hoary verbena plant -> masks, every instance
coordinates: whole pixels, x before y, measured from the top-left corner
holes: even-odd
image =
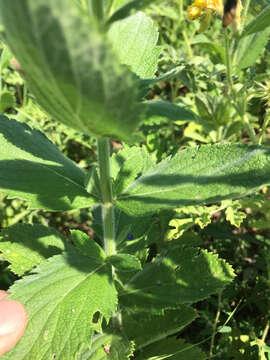
[[[191,304],[219,292],[234,279],[234,274],[230,265],[216,255],[176,239],[158,241],[155,254],[149,257],[149,248],[154,237],[150,235],[158,215],[176,208],[184,210],[246,195],[270,182],[270,151],[268,147],[233,144],[210,145],[182,150],[177,155],[157,163],[137,142],[142,139],[139,129],[140,123],[154,115],[162,115],[169,119],[177,114],[179,119],[197,121],[196,115],[190,110],[166,102],[144,101],[149,86],[161,80],[155,76],[161,48],[157,46],[158,32],[151,19],[139,10],[150,1],[128,1],[124,2],[93,0],[89,2],[62,0],[14,0],[10,2],[0,0],[1,27],[3,38],[22,67],[26,81],[37,102],[57,121],[86,134],[97,137],[98,167],[93,166],[87,174],[61,153],[42,133],[6,116],[0,116],[0,188],[11,198],[18,198],[27,201],[29,208],[53,211],[66,211],[91,207],[96,221],[102,228],[102,247],[82,231],[71,230],[71,242],[52,228],[40,225],[18,224],[2,230],[0,248],[12,271],[22,278],[10,288],[10,298],[18,300],[26,306],[29,317],[27,330],[18,344],[5,355],[2,359],[58,359],[65,360],[130,359],[132,355],[137,359],[191,358],[202,359],[206,357],[199,348],[173,336],[195,319],[197,315]],[[127,144],[121,151],[110,157],[110,137],[116,138]],[[248,25],[244,34],[263,30],[260,21],[258,31],[255,24]],[[172,77],[174,71],[170,71],[161,78]]]

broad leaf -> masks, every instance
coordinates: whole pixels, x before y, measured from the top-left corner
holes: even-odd
[[[244,28],[242,33],[242,37],[245,36],[262,31],[267,27],[270,26],[270,5],[269,5]]]
[[[81,208],[90,206],[94,203],[94,199],[88,194],[84,188],[84,172],[80,169],[70,160],[62,155],[60,151],[40,132],[32,129],[26,125],[0,115],[0,189],[6,192],[10,198],[19,198],[28,201],[30,208],[35,209],[33,208],[57,211]]]
[[[3,254],[5,259],[10,263],[9,268],[16,274],[21,276],[22,275],[36,266],[43,260],[60,253],[66,248],[66,239],[54,229],[40,225],[21,224],[17,224],[13,226],[2,230],[0,234],[2,238],[0,241],[0,249]]]
[[[146,115],[147,120],[153,118],[165,118],[172,121],[197,121],[197,117],[196,116],[193,112],[175,104],[169,103],[170,102],[155,101],[151,101],[146,103],[146,108],[147,110]]]
[[[240,40],[237,50],[237,56],[235,62],[235,67],[239,70],[246,68],[253,65],[265,49],[265,47],[269,39],[270,27],[267,27],[264,31],[257,33],[251,35]]]
[[[0,13],[6,41],[20,64],[32,91],[40,105],[55,119],[79,131],[97,136],[113,136],[130,140],[132,133],[137,127],[144,106],[137,103],[138,93],[137,81],[132,73],[128,69],[121,66],[105,36],[97,32],[89,17],[83,14],[73,1],[67,0],[15,0],[8,2],[0,0]]]
[[[198,253],[198,249],[175,246],[168,251],[160,255],[152,264],[146,264],[142,271],[137,273],[127,282],[122,291],[119,298],[122,309],[131,312],[147,311],[153,313],[160,313],[164,309],[175,307],[181,304],[196,302],[205,298],[212,294],[217,293],[233,280],[234,276],[232,268],[223,260],[205,250]]]
[[[97,262],[103,263],[106,257],[104,250],[100,247],[98,243],[92,239],[86,234],[81,231],[77,230],[71,230],[71,234],[72,240],[75,245],[78,249],[83,255],[95,260]]]
[[[116,291],[112,282],[111,268],[106,265],[89,261],[89,259],[74,252],[63,255],[57,255],[41,263],[35,270],[35,274],[27,276],[13,285],[10,290],[11,294],[10,298],[17,300],[24,304],[28,313],[28,327],[19,343],[6,354],[2,356],[2,360],[13,360],[54,359],[68,360],[73,359],[81,343],[90,341],[93,330],[98,328],[98,324],[93,322],[93,317],[97,312],[108,321],[111,316],[116,309],[117,300]]]
[[[114,192],[116,195],[120,193],[136,178],[138,174],[144,174],[153,164],[152,160],[147,152],[140,148],[134,147],[126,148],[113,155],[111,161],[111,173],[113,178],[115,179],[113,187]]]
[[[259,187],[270,183],[270,148],[262,146],[251,146],[238,144],[230,145],[208,145],[195,148],[190,148],[179,153],[172,159],[169,158],[158,164],[143,175],[134,181],[119,195],[116,203],[118,207],[132,215],[139,216],[163,209],[174,208],[182,206],[206,204],[212,203],[226,199],[236,198],[249,194],[254,191]]]
[[[144,312],[140,313],[130,314],[123,314],[123,327],[128,338],[136,343],[136,351],[148,345],[174,334],[180,331],[197,317],[196,312],[190,307],[182,305],[177,309],[163,311],[165,313],[161,315],[153,315]]]
[[[118,254],[108,257],[107,260],[108,262],[115,267],[116,271],[123,272],[131,272],[141,270],[141,264],[138,258],[135,256],[128,254]]]
[[[197,346],[186,343],[181,339],[169,338],[153,344],[144,349],[137,357],[136,355],[136,360],[196,360],[205,360],[207,357]]]
[[[156,46],[158,39],[158,32],[156,27],[153,22],[153,20],[141,12],[139,12],[121,21],[114,23],[111,27],[108,34],[113,46],[113,48],[118,55],[121,62],[122,63],[129,66],[135,74],[136,73],[140,78],[151,78],[154,76],[157,69],[157,64],[161,49],[160,47]]]

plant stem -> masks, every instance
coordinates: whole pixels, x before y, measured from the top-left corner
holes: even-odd
[[[265,351],[263,347],[265,344],[265,340],[269,330],[270,326],[270,322],[268,321],[265,327],[262,338],[261,340],[258,339],[261,344],[261,346],[259,346],[259,360],[266,360],[265,353]]]
[[[257,140],[255,132],[252,126],[250,125],[247,115],[244,115],[243,118],[243,122],[252,141],[254,145],[257,145],[258,144],[258,140]]]
[[[261,145],[263,138],[263,137],[265,134],[268,124],[270,120],[270,111],[267,111],[265,115],[265,116],[262,128],[259,136],[258,143],[260,145]]]
[[[183,9],[183,0],[179,0],[178,5],[179,3],[179,22],[182,26],[181,25],[181,30],[185,45],[188,57],[188,58],[192,58],[193,57],[193,53],[192,49],[190,45],[190,42],[185,29],[186,28],[184,16]]]
[[[99,24],[102,24],[104,19],[104,1],[102,0],[92,0],[92,9],[93,15],[94,15],[96,19]]]
[[[243,27],[246,21],[247,15],[251,0],[246,0],[245,5],[244,3],[244,8],[242,16],[242,25]]]
[[[227,30],[225,30],[225,45],[226,63],[227,80],[228,82],[229,92],[234,98],[234,93],[232,77],[232,67],[230,49],[230,45],[229,38],[227,32]]]
[[[114,0],[108,0],[107,3],[106,13],[108,16],[108,18],[111,14],[112,8],[114,4]]]
[[[218,307],[215,319],[213,326],[213,332],[211,338],[210,349],[209,356],[210,360],[213,356],[213,352],[215,340],[215,336],[217,331],[217,326],[219,321],[221,310],[221,291],[218,295]]]
[[[188,37],[185,30],[182,30],[182,35],[186,46],[186,50],[187,52],[188,58],[192,58],[193,56],[193,52],[191,47],[190,44]]]
[[[112,255],[116,253],[115,236],[115,229],[114,208],[113,201],[112,188],[110,174],[110,153],[109,138],[102,138],[98,140],[98,147],[97,145],[98,153],[98,161],[100,173],[100,185],[102,200],[102,221],[103,227],[104,249],[107,256]]]

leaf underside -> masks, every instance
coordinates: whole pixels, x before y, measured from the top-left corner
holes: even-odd
[[[56,146],[49,141],[41,132],[32,129],[25,124],[12,119],[0,115],[0,189],[7,193],[10,198],[19,198],[28,202],[30,208],[57,211],[64,211],[79,208],[88,207],[94,204],[94,200],[92,196],[85,191],[84,184],[84,172],[58,150]]]
[[[137,103],[138,94],[137,81],[133,73],[121,65],[110,44],[102,34],[98,33],[93,24],[87,16],[82,14],[80,10],[73,1],[67,0],[15,0],[8,2],[1,0],[0,5],[1,23],[4,29],[5,39],[23,70],[32,92],[41,106],[56,120],[84,133],[97,136],[112,136],[127,140],[131,140],[131,135],[138,125],[144,106]]]
[[[35,270],[35,274],[27,276],[17,282],[10,288],[11,298],[24,304],[28,313],[28,324],[27,329],[22,338],[8,353],[2,356],[3,360],[30,360],[37,359],[41,360],[54,359],[68,360],[73,359],[81,343],[90,342],[93,330],[99,328],[102,316],[108,321],[111,316],[116,309],[117,299],[116,291],[112,282],[111,273],[111,267],[105,264],[91,262],[88,258],[73,252],[61,255],[57,255],[41,263]],[[99,323],[93,323],[93,316],[99,312],[100,316]]]

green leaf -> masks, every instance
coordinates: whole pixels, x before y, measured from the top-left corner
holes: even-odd
[[[6,229],[3,229],[0,234],[2,238],[0,242],[0,249],[3,254],[5,259],[10,263],[9,268],[16,274],[20,276],[33,268],[43,260],[60,253],[66,248],[66,239],[54,229],[40,225],[21,224],[17,224]]]
[[[128,254],[117,254],[111,256],[107,258],[107,261],[116,268],[116,271],[123,272],[131,272],[141,270],[141,264],[138,258],[135,256]]]
[[[88,257],[94,260],[99,263],[103,263],[106,257],[106,255],[104,251],[100,245],[86,234],[81,231],[77,230],[71,230],[71,237],[73,242],[77,248],[82,254],[83,255]]]
[[[170,228],[169,229],[166,238],[169,240],[177,239],[182,236],[185,231],[186,231],[195,224],[192,217],[188,217],[190,218],[176,219],[174,219],[170,220],[169,225]]]
[[[111,316],[116,309],[117,298],[111,275],[111,268],[106,265],[89,261],[89,259],[74,252],[63,255],[57,255],[41,263],[35,270],[35,274],[28,276],[17,282],[8,290],[13,294],[9,298],[15,299],[25,305],[28,313],[28,327],[22,338],[1,360],[12,360],[53,359],[72,360],[81,343],[90,341],[93,330],[98,328],[98,324],[93,322],[93,317],[97,312],[108,321]]]
[[[270,26],[270,5],[269,5],[244,28],[242,33],[241,35],[242,37],[245,36],[262,31],[267,27]]]
[[[196,115],[190,110],[188,110],[182,107],[168,102],[158,101],[151,101],[146,103],[147,109],[146,116],[147,120],[151,119],[152,118],[165,118],[172,121],[197,121]]]
[[[1,71],[10,65],[10,60],[12,57],[12,55],[10,51],[7,46],[5,46],[2,51],[0,57],[0,65]]]
[[[116,208],[115,215],[116,229],[116,233],[117,249],[118,253],[127,253],[136,256],[142,252],[148,251],[146,242],[145,235],[151,231],[152,224],[157,220],[153,216],[135,217],[130,216]]]
[[[205,360],[207,357],[199,348],[194,345],[187,344],[184,340],[180,339],[170,338],[169,339],[165,339],[151,345],[146,348],[137,356],[136,355],[136,360],[188,360]]]
[[[245,218],[247,217],[247,214],[245,212],[241,211],[238,210],[241,209],[241,204],[237,201],[233,201],[235,202],[231,202],[226,209],[225,213],[226,215],[226,220],[230,222],[232,226],[240,227],[240,226]]]
[[[164,309],[175,307],[181,304],[196,302],[205,298],[212,294],[217,293],[233,280],[234,276],[232,268],[223,260],[205,250],[198,253],[198,249],[194,248],[187,248],[176,246],[172,246],[170,250],[160,255],[152,264],[146,264],[142,271],[135,274],[127,283],[124,287],[119,299],[122,309],[131,312],[148,311],[152,313],[160,313]]]
[[[152,160],[147,152],[141,148],[135,147],[127,148],[120,151],[116,154],[112,156],[111,161],[111,175],[115,180],[113,186],[113,190],[116,195],[122,192],[128,185],[133,182],[138,174],[144,174],[153,164]]]
[[[207,53],[214,64],[226,64],[226,60],[225,51],[224,47],[220,44],[219,43],[215,43],[202,34],[201,34],[194,38],[194,39],[191,43],[191,45],[198,45],[199,48],[205,50],[206,54]]]
[[[109,334],[108,332],[104,334],[98,334],[93,337],[92,342],[90,349],[81,350],[76,356],[76,360],[128,360],[133,353],[134,348],[133,344],[126,339],[123,335],[116,333]]]
[[[0,189],[5,191],[10,198],[19,198],[28,201],[30,208],[57,211],[81,208],[90,206],[94,203],[94,199],[88,194],[84,188],[84,172],[80,169],[70,160],[62,155],[62,153],[40,132],[32,129],[26,125],[0,115]]]
[[[270,27],[264,30],[264,31],[257,33],[251,35],[241,39],[237,48],[237,55],[235,63],[237,70],[240,70],[248,67],[254,65],[256,61],[264,50],[269,38],[270,31]]]
[[[160,47],[156,46],[158,39],[158,31],[152,19],[141,12],[139,12],[123,20],[117,22],[112,25],[108,33],[110,39],[113,45],[113,48],[118,55],[121,63],[129,66],[133,72],[137,74],[141,78],[151,78],[156,74],[158,59],[161,51]]]
[[[139,89],[134,74],[125,67],[121,66],[108,41],[103,34],[97,32],[89,17],[83,14],[73,1],[67,0],[56,1],[52,0],[15,0],[8,3],[4,0],[0,0],[0,7],[1,20],[4,27],[5,39],[21,66],[31,89],[40,105],[56,120],[84,133],[97,136],[112,136],[130,140],[132,133],[136,128],[140,120],[140,115],[144,108],[143,104],[137,103]]]
[[[164,311],[164,314],[160,315],[154,315],[147,313],[124,314],[123,317],[123,327],[128,338],[136,343],[136,351],[154,342],[161,340],[180,331],[197,317],[196,312],[190,307],[183,305],[176,309]]]
[[[143,175],[131,183],[118,197],[116,205],[124,211],[135,216],[140,216],[147,213],[156,212],[161,209],[175,208],[182,206],[196,205],[213,203],[226,199],[237,198],[249,194],[262,186],[270,183],[270,148],[262,146],[251,146],[239,144],[205,145],[198,148],[191,148],[181,151],[172,159],[169,158],[158,164]]]
[[[176,215],[184,217],[179,219],[177,218],[170,220],[169,226],[174,228],[168,230],[167,236],[166,236],[168,240],[178,239],[187,230],[194,225],[199,225],[202,230],[204,228],[211,223],[211,219],[214,213],[225,208],[222,206],[218,206],[214,205],[212,206],[187,206],[175,209]]]
[[[125,18],[129,15],[131,11],[137,10],[137,11],[142,9],[148,6],[157,0],[118,0],[116,3],[118,6],[121,5],[113,14],[109,20],[109,24],[114,22]]]

